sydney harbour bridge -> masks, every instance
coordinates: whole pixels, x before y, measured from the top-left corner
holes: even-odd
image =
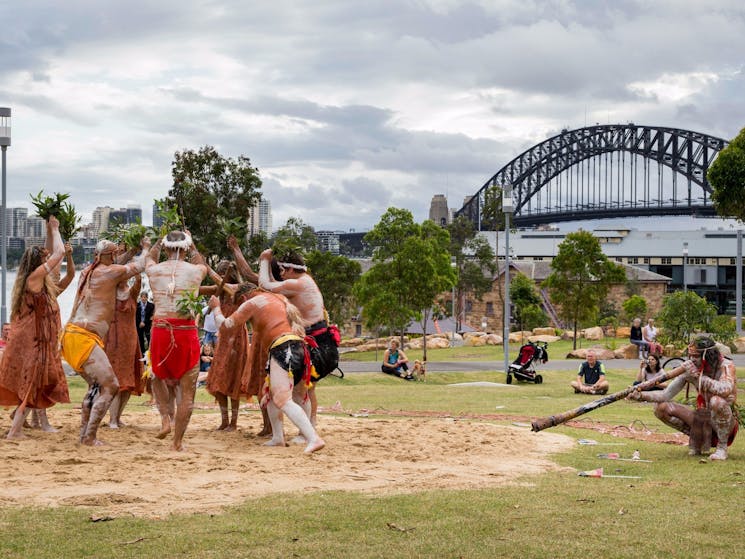
[[[599,125],[563,131],[523,152],[495,173],[456,214],[467,216],[481,230],[494,229],[493,224],[483,216],[485,197],[490,188],[511,185],[514,209],[514,226],[527,227],[548,223],[617,217],[683,215],[716,216],[710,197],[712,190],[705,175],[717,154],[729,143],[722,139],[698,132],[673,128],[629,124]]]

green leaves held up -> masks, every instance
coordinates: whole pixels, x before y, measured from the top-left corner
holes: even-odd
[[[35,196],[31,194],[31,200],[37,211],[37,215],[46,221],[53,215],[59,218],[60,213],[63,211],[63,205],[70,195],[69,194],[55,193],[54,196],[49,196],[45,195],[43,189]]]
[[[61,209],[56,216],[59,221],[59,231],[62,238],[67,241],[73,238],[76,233],[80,230],[80,226],[81,216],[76,211],[73,205],[68,202],[63,202]]]

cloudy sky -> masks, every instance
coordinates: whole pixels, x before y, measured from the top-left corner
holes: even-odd
[[[213,145],[225,156],[247,155],[260,171],[264,194],[272,203],[275,228],[294,215],[318,229],[366,230],[391,206],[409,208],[418,221],[427,218],[431,196],[442,192],[456,208],[511,158],[562,129],[597,123],[634,123],[692,129],[729,139],[745,125],[745,4],[741,1],[514,0],[308,1],[111,0],[0,2],[0,105],[13,108],[12,146],[8,151],[8,206],[29,206],[29,192],[70,192],[77,209],[88,216],[96,206],[142,204],[145,224],[150,222],[152,200],[165,195],[171,183],[170,166],[175,151]]]

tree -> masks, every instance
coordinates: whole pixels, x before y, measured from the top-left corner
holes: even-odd
[[[429,220],[420,225],[414,223],[411,211],[395,208],[389,208],[375,227],[365,236],[365,240],[373,249],[373,266],[362,275],[353,292],[362,306],[366,325],[372,329],[384,325],[403,336],[406,327],[412,320],[426,318],[431,311],[433,302],[438,294],[451,288],[455,281],[455,273],[450,265],[448,232]],[[426,357],[426,332],[425,328],[425,353]]]
[[[573,325],[574,334],[573,347],[576,348],[578,326],[582,323],[594,319],[597,315],[599,308],[599,302],[605,299],[612,283],[625,283],[626,279],[624,269],[611,262],[602,252],[599,241],[590,233],[585,230],[567,234],[565,239],[559,246],[558,252],[551,264],[552,271],[543,284],[550,290],[552,301],[560,306],[560,313],[565,322]]]
[[[305,259],[307,265],[324,298],[324,303],[332,322],[343,324],[352,315],[355,308],[352,294],[353,286],[358,280],[361,274],[361,267],[359,263],[343,256],[339,256],[316,250],[308,253]]]
[[[648,308],[646,300],[639,295],[632,295],[622,303],[622,306],[626,320],[630,322],[637,317],[643,320],[646,315]]]
[[[221,257],[228,257],[230,253],[226,246],[226,233],[214,225],[220,220],[229,220],[238,217],[247,219],[249,210],[260,199],[261,180],[256,169],[251,166],[249,158],[242,155],[236,159],[223,157],[211,146],[204,146],[197,151],[187,150],[175,153],[172,165],[173,184],[164,201],[167,206],[176,208],[199,250],[213,261]]]
[[[671,343],[678,346],[688,345],[691,335],[697,331],[709,332],[713,321],[717,314],[716,306],[692,291],[683,292],[680,291],[668,294],[663,298],[662,308],[656,319],[662,327],[659,336],[661,343]]]
[[[743,128],[727,147],[720,151],[717,157],[710,167],[707,173],[707,179],[713,189],[711,198],[719,215],[726,217],[736,217],[741,221],[745,221],[745,128]]]
[[[540,307],[541,299],[536,290],[534,282],[522,273],[517,273],[511,282],[510,291],[510,298],[515,307],[514,315],[521,331],[523,330],[528,318],[532,324],[546,319],[545,314]],[[546,325],[545,322],[536,326]]]
[[[494,275],[496,271],[495,253],[489,245],[486,239],[478,235],[473,223],[464,216],[459,216],[450,223],[447,228],[450,235],[450,254],[454,259],[457,272],[456,293],[454,298],[452,312],[456,326],[456,330],[460,330],[462,312],[461,305],[457,303],[462,301],[465,293],[473,293],[476,298],[480,300],[484,294],[492,288]]]
[[[272,243],[274,248],[274,252],[293,251],[301,253],[307,253],[317,249],[318,243],[314,228],[306,223],[300,218],[291,217],[287,221],[284,226],[277,230],[272,238]]]

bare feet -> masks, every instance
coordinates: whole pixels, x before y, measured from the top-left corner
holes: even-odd
[[[237,426],[232,424],[229,424],[224,430],[224,431],[229,432],[234,432],[237,430]]]
[[[25,434],[21,431],[17,432],[18,433],[13,433],[9,431],[6,436],[6,439],[13,440],[18,440],[27,438]]]
[[[308,444],[304,449],[304,453],[309,454],[324,448],[325,442],[319,437]]]
[[[219,431],[223,431],[227,430],[228,426],[229,425],[225,422],[226,423],[222,423],[214,430]]]
[[[262,437],[271,436],[272,432],[270,428],[264,427],[255,435],[258,437]]]
[[[304,444],[307,442],[304,436],[300,435],[297,435],[291,439],[291,444],[297,445]]]
[[[81,444],[94,447],[101,446],[105,445],[105,443],[97,438],[92,438],[94,439],[82,439]]]
[[[60,431],[48,424],[46,425],[42,425],[41,428],[42,431],[48,433],[55,433]]]
[[[178,452],[182,452],[186,450],[186,448],[183,444],[179,443],[179,444],[174,443],[172,447],[171,446],[171,450]]]
[[[284,439],[277,440],[273,438],[265,443],[264,442],[264,446],[271,446],[269,447],[277,446],[284,446],[282,447],[290,446],[285,443]]]
[[[156,438],[159,439],[163,439],[171,432],[171,428],[170,424],[168,424],[162,426],[161,430],[157,433]]]

